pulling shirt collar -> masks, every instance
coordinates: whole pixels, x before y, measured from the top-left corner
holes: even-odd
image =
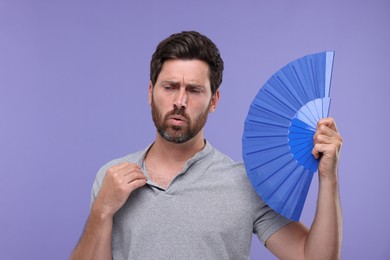
[[[184,164],[183,168],[172,181],[170,185],[168,186],[166,190],[168,190],[171,185],[175,180],[177,177],[185,173],[189,167],[190,167],[195,163],[201,160],[210,154],[212,150],[212,146],[206,139],[204,140],[205,144],[204,148],[200,151],[198,152],[192,157]],[[141,169],[141,170],[146,177],[147,178],[147,182],[146,182],[148,185],[159,189],[165,191],[165,189],[161,187],[157,184],[151,180],[147,173],[145,165],[145,159],[148,152],[151,147],[152,147],[153,143],[152,143],[143,151],[142,156],[138,159],[137,164]]]

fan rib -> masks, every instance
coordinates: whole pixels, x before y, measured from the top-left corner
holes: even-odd
[[[315,87],[314,88],[315,95],[317,98],[321,96],[318,88],[319,84],[319,80],[317,74],[315,73],[313,73],[313,83]],[[315,59],[310,59],[310,66],[312,70],[312,71],[316,71],[316,65],[315,67],[316,62]]]
[[[287,126],[274,124],[270,123],[262,122],[258,120],[250,119],[249,122],[251,123],[255,123],[259,125],[272,126],[272,127],[281,128],[285,129],[288,128]]]
[[[270,193],[269,198],[273,197],[274,195],[280,188],[290,176],[291,175],[286,175],[284,179],[276,186],[275,186],[273,191]],[[295,165],[297,166],[290,172],[293,173],[299,166],[300,165]]]
[[[299,76],[299,74],[296,69],[294,65],[290,66],[292,67],[292,71],[294,72],[293,74],[297,81],[301,91],[302,91],[305,96],[305,100],[309,100],[309,98],[301,79]]]
[[[258,187],[262,185],[272,177],[279,172],[288,165],[295,160],[293,158],[286,163],[276,170],[274,171],[265,178],[260,181],[257,186],[258,186]]]
[[[300,147],[300,149],[295,152],[294,157],[297,156],[297,161],[301,162],[304,157],[307,153],[308,150],[313,150],[309,148],[313,145],[309,144],[308,144],[302,147]],[[303,163],[302,163],[303,165],[305,164]]]
[[[261,135],[263,136],[258,135],[254,135],[252,136],[247,136],[245,137],[249,139],[253,138],[257,138],[255,139],[260,138],[260,139],[262,138],[266,138],[273,137],[271,138],[278,137],[285,137],[285,135]]]
[[[260,90],[260,92],[264,92],[266,91],[270,93],[278,99],[283,103],[290,107],[294,110],[294,114],[301,106],[300,104],[291,97],[290,93],[286,92],[279,82],[276,78],[276,76],[275,76],[271,78],[272,82],[268,83],[266,83],[264,87]]]
[[[309,117],[310,113],[310,112],[307,111],[307,107],[302,107],[300,111],[297,114],[297,118],[313,127],[317,126],[316,125],[315,119]],[[308,114],[309,112],[309,116]]]
[[[316,124],[320,118],[319,113],[317,111],[317,107],[316,109],[315,102],[313,101],[306,103],[306,108],[307,106],[308,110],[315,122]]]
[[[276,76],[276,79],[278,79],[281,85],[284,89],[285,91],[289,93],[289,95],[293,98],[295,102],[299,104],[301,106],[303,105],[301,101],[297,98],[295,96],[290,90],[284,83],[280,77],[278,76]]]
[[[326,60],[325,79],[325,96],[328,97],[330,96],[330,84],[332,77],[332,70],[334,59],[334,52],[332,51],[328,51],[330,52],[326,52]]]
[[[313,127],[312,129],[309,125],[310,128],[301,126],[299,125],[294,124],[289,128],[293,129],[295,129],[290,131],[290,132],[303,131],[308,132],[312,132],[314,133]],[[293,130],[297,129],[296,130],[296,131]]]
[[[256,154],[257,153],[266,151],[271,150],[277,148],[283,147],[287,145],[284,144],[282,145],[274,146],[267,148],[265,148],[258,150],[246,153],[248,155]]]
[[[287,200],[288,202],[288,198],[292,197],[293,192],[295,191],[294,188],[291,188],[286,197],[287,199],[285,199],[283,205],[282,203],[282,208],[285,208],[286,206]],[[302,181],[302,179],[298,178],[296,178],[296,180],[294,184],[294,185],[291,186],[293,187],[297,187],[300,181]],[[305,171],[304,168],[302,172],[304,172]],[[291,208],[295,209],[295,205],[294,207]],[[304,173],[300,173],[302,174]]]
[[[284,156],[289,154],[289,152],[287,152],[283,154],[278,156],[263,163],[251,169],[251,171],[255,170],[269,163],[279,159],[280,158]]]
[[[269,113],[280,117],[285,119],[289,120],[291,119],[285,116],[270,110],[263,107],[261,105],[255,104],[254,106],[255,108],[264,110]]]
[[[280,99],[274,95],[269,91],[266,89],[264,89],[264,93],[265,93],[272,98],[278,102],[278,104],[279,104],[284,107],[288,109],[293,113],[295,113],[295,110],[289,105],[285,102],[284,102]]]
[[[313,101],[312,106],[311,104],[313,110],[314,110],[316,117],[316,121],[318,122],[322,117],[323,119],[322,106],[322,102],[321,105],[317,105],[318,101],[315,101],[317,100],[323,100],[321,99],[317,99],[315,100]],[[318,110],[321,109],[321,111]]]

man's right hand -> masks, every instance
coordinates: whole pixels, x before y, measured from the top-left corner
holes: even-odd
[[[114,166],[108,169],[104,178],[102,185],[95,202],[92,207],[92,211],[94,211],[107,217],[112,217],[124,204],[127,200],[130,194],[135,190],[140,187],[144,186],[146,183],[146,178],[138,165],[126,162]]]

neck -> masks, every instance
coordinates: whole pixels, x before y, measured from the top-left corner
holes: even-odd
[[[195,137],[188,141],[184,143],[177,144],[177,143],[170,142],[164,139],[161,135],[157,133],[155,142],[148,153],[149,155],[159,159],[161,161],[172,163],[184,163],[194,156],[197,153],[203,149],[205,145],[203,133],[201,130]]]
[[[149,177],[156,183],[162,187],[167,188],[175,177],[182,171],[185,163],[198,152],[202,150],[205,144],[202,131],[196,136],[187,142],[179,144],[170,142],[166,140],[157,133],[156,140],[146,155],[145,162]]]

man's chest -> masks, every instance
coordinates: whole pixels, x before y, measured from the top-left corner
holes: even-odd
[[[113,252],[114,256],[122,255],[126,259],[247,259],[251,240],[257,207],[253,202],[253,194],[240,175],[230,175],[224,171],[217,171],[211,167],[194,175],[191,171],[176,177],[166,190],[162,190],[150,184],[146,185],[132,193],[126,203],[117,213],[114,218],[113,233]]]
[[[245,201],[243,194],[237,193],[219,185],[213,185],[211,183],[209,187],[201,187],[195,186],[182,190],[170,190],[164,191],[148,186],[132,195],[124,206],[116,215],[114,226],[119,225],[115,228],[129,230],[128,234],[124,234],[129,237],[136,236],[139,240],[141,237],[148,238],[155,236],[169,236],[168,233],[173,233],[182,237],[191,234],[198,237],[219,236],[223,234],[230,235],[238,230],[252,233],[254,219],[253,218],[252,210]]]

